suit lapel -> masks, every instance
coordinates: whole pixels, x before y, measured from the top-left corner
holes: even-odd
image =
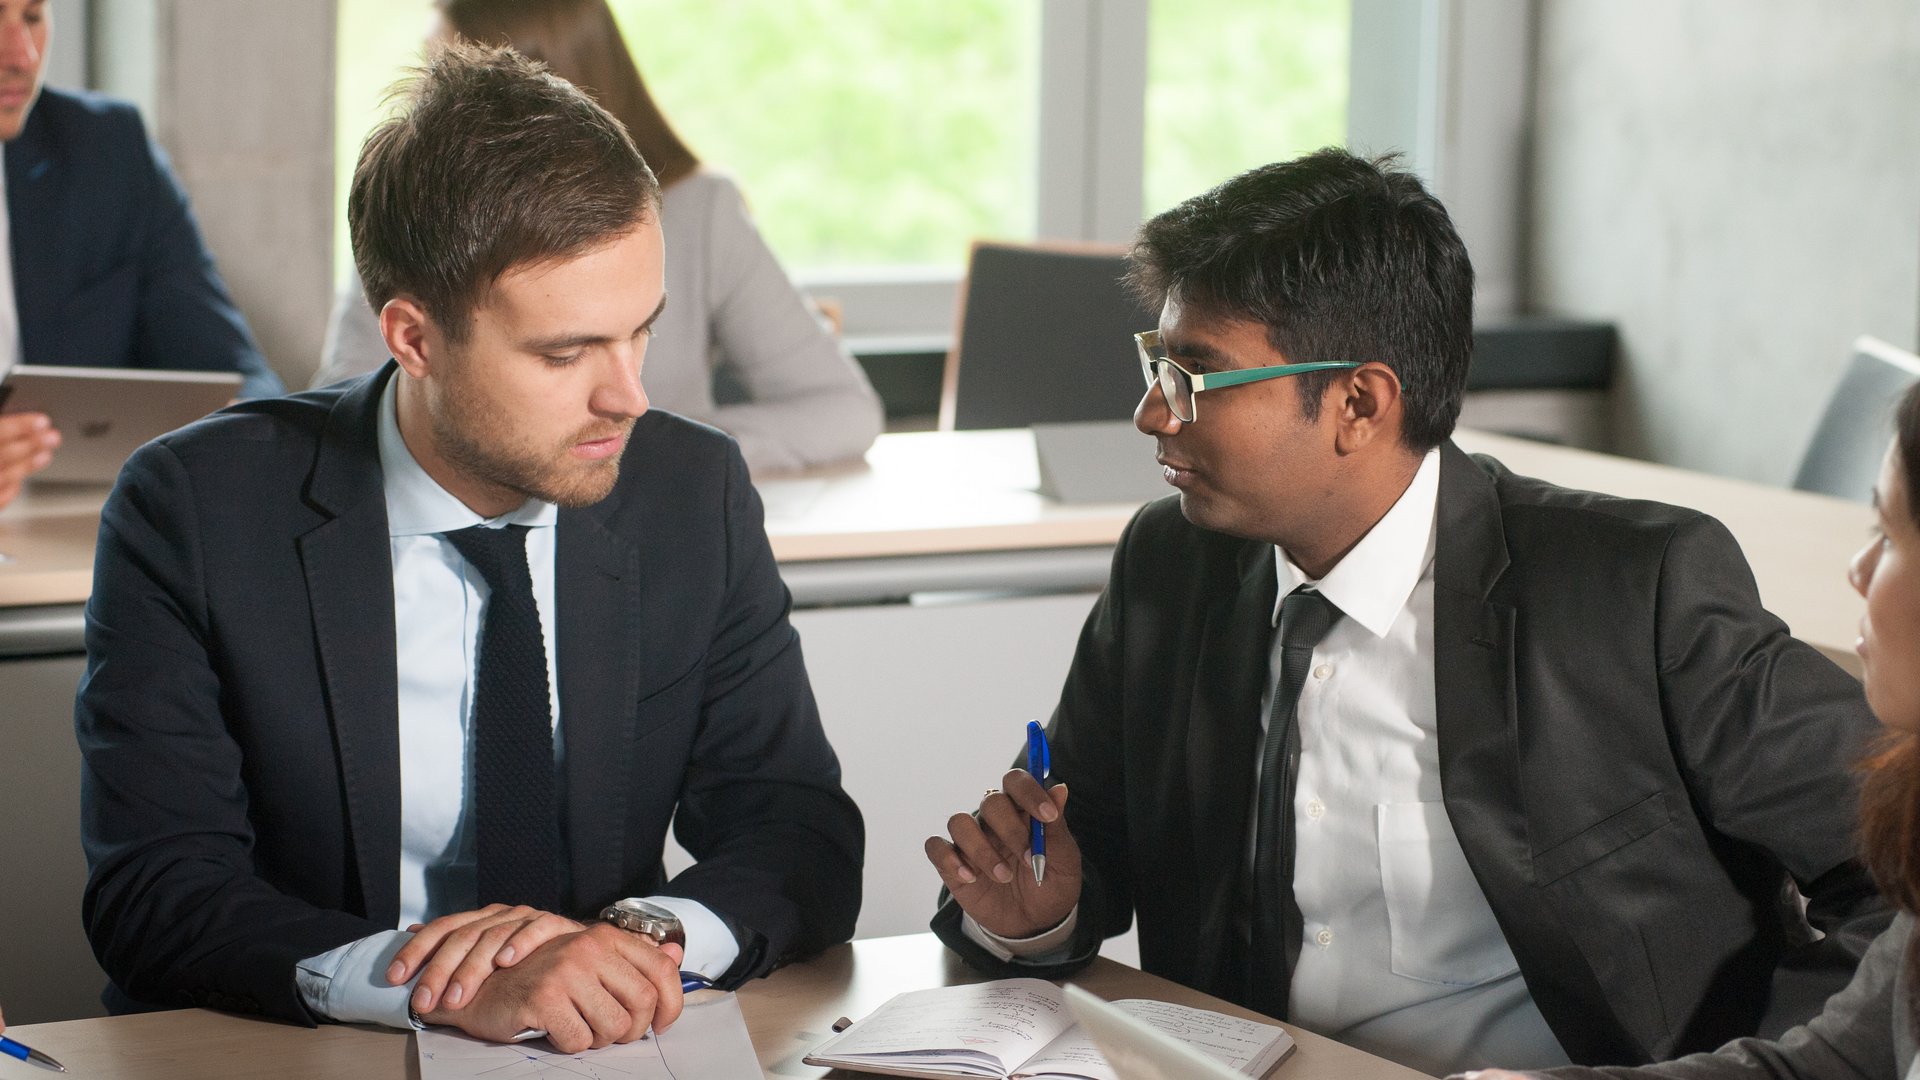
[[[625,877],[617,854],[625,850],[628,787],[626,763],[632,761],[632,714],[641,691],[640,600],[645,593],[637,549],[605,525],[619,507],[619,492],[600,504],[583,510],[562,510],[557,523],[555,583],[557,613],[556,646],[566,785],[563,826],[573,892],[568,908],[611,893]]]
[[[1595,1019],[1613,1015],[1585,957],[1534,880],[1526,808],[1528,788],[1520,774],[1520,728],[1515,683],[1518,620],[1515,607],[1497,588],[1510,563],[1498,491],[1486,472],[1450,442],[1442,450],[1435,584],[1435,687],[1442,792],[1450,823],[1542,1013],[1574,1061],[1615,1060],[1638,1051],[1606,1036],[1610,1026]]]
[[[1436,711],[1443,796],[1457,834],[1468,853],[1491,850],[1523,867],[1527,864],[1526,829],[1518,793],[1517,733],[1512,696],[1514,609],[1489,597],[1509,562],[1497,494],[1489,478],[1450,441],[1442,449],[1436,548],[1434,658]]]
[[[1213,598],[1202,633],[1188,721],[1186,795],[1192,807],[1192,848],[1198,880],[1220,883],[1216,904],[1201,933],[1222,938],[1205,944],[1199,955],[1238,956],[1243,952],[1223,938],[1231,930],[1239,891],[1229,885],[1240,881],[1247,851],[1255,765],[1259,757],[1261,736],[1259,706],[1267,679],[1277,578],[1271,546],[1248,542],[1238,558],[1236,588]]]
[[[386,506],[376,446],[376,412],[386,377],[375,377],[342,395],[329,417],[309,483],[307,498],[332,518],[298,539],[326,698],[347,805],[349,834],[367,918],[386,924],[397,923],[400,850],[400,778],[394,601]]]

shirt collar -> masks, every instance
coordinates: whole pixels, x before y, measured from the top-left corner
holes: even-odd
[[[1311,586],[1376,637],[1385,636],[1434,559],[1440,452],[1435,448],[1425,456],[1411,483],[1380,521],[1318,582],[1309,579],[1277,545],[1274,550],[1280,586],[1271,621],[1278,627],[1281,600],[1299,586]]]
[[[444,488],[422,468],[407,447],[397,425],[397,384],[405,375],[397,370],[384,388],[378,411],[377,447],[382,471],[390,537],[438,534],[482,524],[493,526],[518,524],[534,528],[551,527],[557,520],[557,507],[553,503],[531,498],[514,510],[490,519],[480,516]]]

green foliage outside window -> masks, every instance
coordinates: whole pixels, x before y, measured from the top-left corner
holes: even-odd
[[[711,0],[610,0],[649,87],[680,134],[703,160],[736,176],[770,242],[789,269],[910,264],[959,265],[973,236],[1018,239],[1033,235],[1040,0],[793,0],[715,3]],[[1157,211],[1250,166],[1342,141],[1345,118],[1348,0],[1152,0],[1146,131],[1145,212]],[[419,55],[433,16],[427,0],[340,0],[336,137],[340,270],[351,265],[343,221],[346,189],[362,138],[381,116],[384,92]]]

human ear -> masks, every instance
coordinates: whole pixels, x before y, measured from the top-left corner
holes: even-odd
[[[1336,451],[1343,455],[1358,452],[1382,440],[1397,445],[1401,431],[1403,412],[1402,388],[1397,374],[1384,363],[1370,362],[1344,373],[1330,386],[1331,406],[1335,407],[1336,427]]]
[[[388,301],[378,315],[382,336],[399,366],[413,378],[423,378],[431,371],[432,342],[440,336],[429,333],[433,323],[422,306],[411,297],[399,296]]]

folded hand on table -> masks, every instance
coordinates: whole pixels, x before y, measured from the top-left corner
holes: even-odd
[[[413,940],[401,948],[387,974],[395,986],[420,973],[411,1006],[425,1022],[456,1027],[480,1038],[505,1042],[528,1029],[544,1029],[555,1048],[567,1053],[638,1039],[650,1028],[664,1031],[681,1012],[680,946],[658,946],[644,936],[606,924],[587,925],[533,908],[492,905],[484,909],[445,916],[417,929]]]

